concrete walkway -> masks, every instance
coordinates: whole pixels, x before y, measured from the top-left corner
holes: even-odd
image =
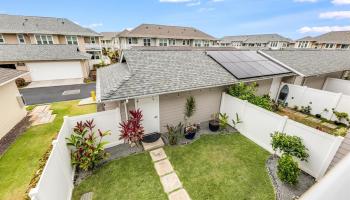
[[[181,182],[167,157],[163,148],[159,148],[154,150],[150,151],[150,153],[152,160],[153,160],[156,171],[159,176],[164,190],[168,195],[169,200],[189,200],[191,199],[187,192],[183,187]]]

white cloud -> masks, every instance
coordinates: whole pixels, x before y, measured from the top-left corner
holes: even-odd
[[[350,11],[335,11],[331,12],[328,12],[320,13],[319,17],[325,19],[341,19],[350,18]]]
[[[191,2],[186,4],[186,6],[190,6],[189,7],[193,6],[197,6],[201,4],[201,2],[199,1],[195,1],[197,2]]]
[[[93,23],[88,25],[87,25],[84,27],[93,28],[100,27],[104,25],[101,23]]]
[[[350,26],[326,26],[312,27],[306,26],[301,28],[297,31],[300,33],[324,33],[332,31],[346,31],[350,30]]]
[[[336,5],[341,5],[350,4],[350,0],[332,0],[332,3]]]
[[[194,0],[159,0],[159,2],[164,3],[182,3],[191,2]]]
[[[294,2],[303,2],[301,3],[305,2],[314,3],[318,1],[319,0],[294,0]]]

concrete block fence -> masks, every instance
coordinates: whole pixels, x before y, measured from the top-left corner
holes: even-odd
[[[300,123],[291,120],[284,116],[279,115],[229,95],[223,92],[221,101],[220,112],[223,113],[227,113],[229,117],[229,122],[232,127],[232,119],[236,120],[236,112],[242,122],[236,126],[236,127],[240,133],[254,142],[271,153],[275,153],[274,152],[271,146],[271,139],[270,134],[276,131],[283,132],[290,135],[295,135],[301,138],[308,149],[310,156],[307,162],[299,162],[301,169],[317,179],[321,178],[325,173],[337,151],[344,137],[339,137],[328,134]]]

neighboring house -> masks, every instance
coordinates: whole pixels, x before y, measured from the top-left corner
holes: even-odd
[[[101,41],[102,48],[108,49],[111,50],[118,50],[120,49],[119,40],[117,36],[120,33],[118,32],[101,32],[102,36]]]
[[[292,43],[292,40],[282,36],[278,34],[259,34],[255,35],[248,35],[230,36],[226,36],[222,38],[219,42],[220,46],[228,47],[243,48],[262,48],[267,49],[265,48],[274,49],[280,49],[289,47],[290,43]]]
[[[27,113],[22,99],[14,80],[24,75],[29,72],[26,72],[17,70],[0,68],[0,109],[2,114],[0,116],[0,140],[4,136],[14,127],[23,120]]]
[[[131,30],[125,30],[119,33],[118,35],[120,47],[122,49],[129,49],[136,46],[183,46],[200,47],[204,47],[217,46],[217,39],[211,36],[210,35],[192,27],[170,26],[165,25],[147,24],[142,24]]]
[[[298,41],[295,46],[295,48],[306,48],[327,49],[342,49],[346,50],[350,49],[350,31],[332,31],[334,32],[329,32],[316,37],[307,37],[297,40]]]
[[[183,50],[172,51],[162,50],[124,50],[121,60],[121,63],[98,69],[96,86],[97,92],[97,99],[99,103],[100,110],[110,110],[119,107],[121,111],[121,115],[122,119],[127,119],[127,110],[134,109],[142,109],[144,117],[144,124],[146,133],[165,131],[165,125],[170,124],[174,125],[183,120],[183,114],[186,98],[191,95],[196,99],[196,111],[194,115],[191,119],[194,122],[204,122],[210,120],[212,114],[219,112],[222,92],[230,85],[240,82],[257,82],[259,85],[258,90],[258,94],[269,94],[272,92],[277,94],[280,83],[274,80],[282,77],[293,75],[291,71],[260,55],[255,51],[223,51]],[[222,59],[226,57],[232,59],[231,61]]]
[[[270,58],[275,60],[283,66],[291,69],[298,75],[283,78],[282,81],[283,82],[299,85],[302,85],[317,89],[322,89],[324,84],[328,77],[333,78],[342,78],[349,74],[346,72],[350,70],[350,51],[336,50],[309,50],[305,49],[306,50],[264,50],[260,52]]]
[[[98,33],[90,29],[81,26],[67,19],[63,18],[28,16],[14,15],[0,14],[0,45],[5,44],[30,45],[52,45],[63,44],[68,46],[73,45],[78,46],[80,51],[91,54],[92,64],[100,61],[102,53],[102,49],[100,39],[102,36]]]
[[[28,71],[30,73],[23,77],[27,82],[52,80],[63,79],[80,79],[87,78],[89,74],[89,62],[90,56],[89,54],[78,51],[78,47],[74,45],[29,45],[19,45],[14,44],[10,45],[5,44],[0,46],[0,69],[5,68],[15,69]]]

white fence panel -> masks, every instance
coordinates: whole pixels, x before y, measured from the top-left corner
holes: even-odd
[[[301,162],[300,168],[314,177],[319,178],[323,176],[340,145],[343,139],[342,137],[336,137],[312,128],[288,119],[288,118],[281,116],[236,98],[224,93],[222,96],[222,102],[220,112],[229,114],[229,123],[232,125],[232,119],[235,119],[235,113],[239,113],[242,121],[236,128],[242,134],[253,141],[260,146],[272,153],[273,151],[271,145],[271,139],[270,135],[276,131],[284,132],[290,135],[296,135],[302,138],[305,145],[309,150],[310,157],[308,162]]]
[[[120,133],[119,124],[121,121],[120,113],[119,109],[114,110],[73,117],[65,117],[60,131],[56,140],[53,141],[53,149],[44,168],[38,184],[30,191],[29,195],[32,200],[70,200],[74,186],[73,184],[74,172],[71,163],[70,150],[66,144],[66,138],[70,136],[76,123],[76,122],[94,119],[95,125],[96,125],[95,130],[100,129],[103,131],[110,130],[112,134],[106,137],[105,141],[109,142],[108,147],[114,146],[123,142],[119,138]]]
[[[323,87],[323,91],[324,90],[337,93],[342,93],[346,95],[350,95],[350,80],[346,80],[333,78],[327,78],[327,79]]]
[[[341,112],[345,112],[349,114],[350,117],[350,96],[346,95],[342,95],[339,101],[337,106],[336,106],[335,110]],[[336,118],[333,114],[332,120],[336,120]]]
[[[308,149],[309,155],[308,162],[300,162],[301,168],[306,172],[314,177],[319,177],[323,176],[331,162],[337,151],[343,139],[342,137],[336,137],[323,132],[292,120],[288,119],[285,127],[283,132],[284,132],[290,135],[294,135],[302,138],[303,142]]]

